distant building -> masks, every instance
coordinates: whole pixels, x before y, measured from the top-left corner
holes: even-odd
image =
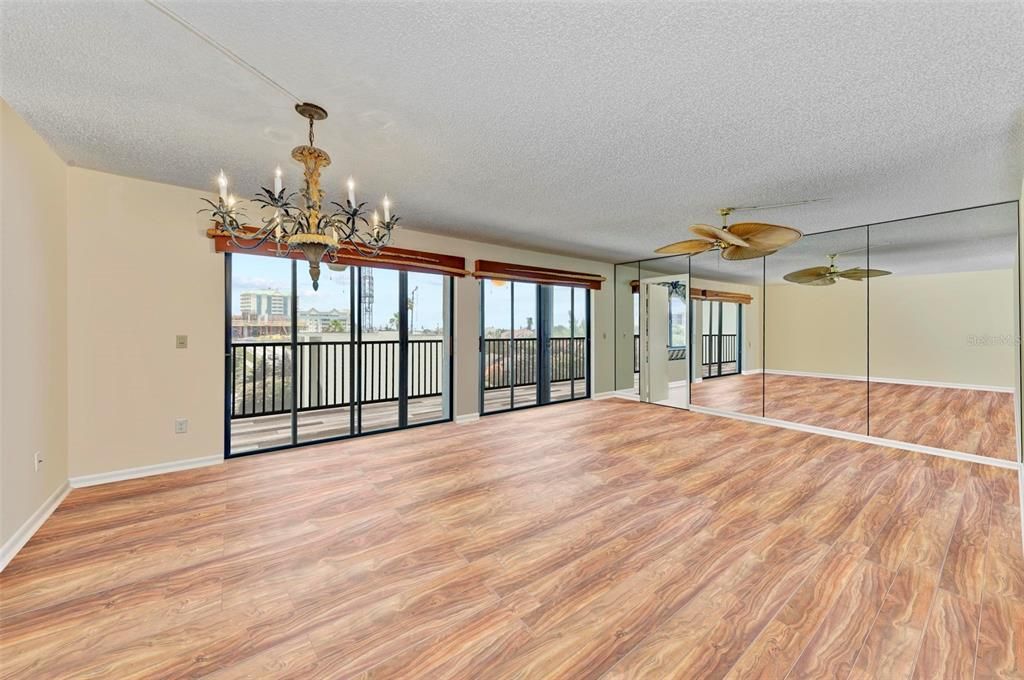
[[[350,327],[350,317],[349,310],[332,309],[328,311],[322,311],[312,308],[307,311],[299,311],[300,326],[304,326],[305,333],[313,333],[349,332]]]
[[[240,294],[240,312],[243,317],[264,319],[275,316],[289,318],[291,314],[290,296],[277,290],[257,290],[255,291],[245,291]]]

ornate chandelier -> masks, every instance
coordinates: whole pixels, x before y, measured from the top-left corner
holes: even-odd
[[[370,216],[364,208],[366,203],[356,203],[354,180],[350,177],[347,182],[348,196],[344,204],[333,202],[336,212],[325,212],[323,207],[324,193],[320,188],[320,171],[331,163],[330,155],[314,145],[314,123],[327,117],[327,111],[316,104],[302,103],[295,106],[296,111],[309,121],[309,144],[294,147],[291,157],[303,165],[305,182],[302,191],[289,193],[282,185],[281,167],[276,168],[274,190],[263,187],[252,201],[259,205],[261,226],[252,225],[241,210],[234,196],[227,192],[227,180],[222,170],[218,178],[219,194],[218,203],[203,198],[212,208],[199,211],[209,213],[216,228],[229,236],[233,244],[244,249],[256,249],[268,241],[276,245],[278,254],[284,256],[300,250],[307,260],[314,290],[318,289],[321,261],[337,264],[340,251],[349,250],[363,257],[376,257],[389,242],[399,220],[398,216],[392,215],[390,202],[386,194],[382,203],[383,220],[375,209]]]

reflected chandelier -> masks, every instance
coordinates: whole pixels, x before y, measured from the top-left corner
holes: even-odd
[[[383,200],[383,219],[375,209],[370,216],[364,208],[367,203],[356,203],[354,180],[350,177],[347,182],[348,198],[344,204],[331,202],[338,210],[328,213],[323,210],[324,193],[320,188],[320,171],[331,163],[330,155],[314,145],[314,123],[327,117],[327,111],[316,104],[302,103],[295,106],[296,111],[309,121],[308,144],[294,147],[291,157],[303,165],[305,182],[302,191],[289,193],[282,185],[281,167],[276,168],[274,190],[263,187],[253,200],[261,211],[273,210],[273,214],[261,213],[262,226],[247,225],[248,218],[241,212],[234,196],[227,193],[227,180],[222,170],[218,178],[219,196],[217,203],[203,198],[212,208],[199,211],[210,214],[215,227],[228,235],[234,245],[244,249],[256,249],[268,241],[276,245],[278,255],[286,256],[297,250],[302,252],[309,264],[309,271],[314,290],[318,289],[321,261],[337,265],[340,250],[351,250],[361,257],[376,257],[390,241],[392,232],[400,219],[391,213],[391,204],[386,194]]]

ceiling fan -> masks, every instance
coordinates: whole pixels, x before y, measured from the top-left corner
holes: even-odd
[[[795,228],[757,222],[745,222],[728,225],[728,216],[734,212],[739,211],[791,206],[814,202],[825,199],[815,199],[804,201],[764,206],[757,206],[722,208],[718,211],[724,221],[721,228],[704,224],[690,225],[690,231],[701,238],[681,241],[658,248],[655,252],[661,254],[684,255],[694,255],[718,248],[725,260],[739,260],[752,259],[767,256],[799,240],[803,234]]]
[[[890,275],[892,272],[876,269],[864,269],[857,267],[840,271],[834,262],[839,254],[828,254],[829,265],[809,268],[796,271],[784,275],[784,280],[802,285],[821,286],[833,285],[840,279],[846,279],[856,281],[861,281],[868,278]]]

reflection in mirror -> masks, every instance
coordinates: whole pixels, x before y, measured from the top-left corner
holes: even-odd
[[[632,262],[615,265],[615,393],[620,396],[636,399],[639,397],[639,307],[638,296],[639,262]]]
[[[688,344],[687,313],[689,281],[689,259],[686,255],[642,261],[636,288],[639,307],[639,366],[638,366],[640,400],[683,409],[688,407]]]
[[[791,246],[765,258],[765,346],[764,371],[765,417],[864,435],[868,434],[867,337],[868,285],[868,254],[867,227],[807,235]]]
[[[762,335],[762,322],[764,258],[732,261],[723,259],[718,251],[711,251],[690,257],[690,310],[691,314],[690,341],[690,403],[694,406],[758,416],[763,416]]]
[[[870,226],[870,267],[891,271],[892,275],[870,279],[869,338],[869,427],[872,436],[1008,460],[1016,460],[1015,390],[1018,386],[1018,329],[1015,311],[1017,252],[1017,205],[1012,203]]]

